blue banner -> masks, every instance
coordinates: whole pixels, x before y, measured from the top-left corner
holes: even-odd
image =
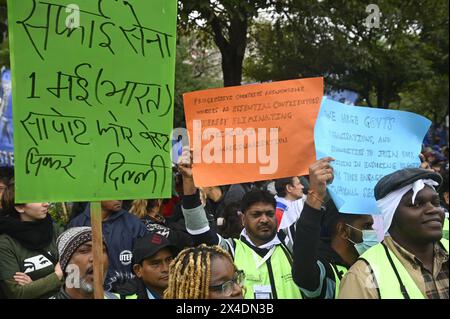
[[[315,129],[315,143],[317,158],[328,156],[336,158],[332,165],[335,172],[334,182],[328,187],[331,195],[339,211],[343,213],[366,214],[379,214],[374,195],[373,189],[380,178],[395,171],[408,167],[419,167],[420,163],[419,156],[423,139],[431,124],[429,120],[416,114],[408,112],[355,106],[350,106],[323,98]]]

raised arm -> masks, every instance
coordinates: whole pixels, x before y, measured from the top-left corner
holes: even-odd
[[[185,220],[187,230],[197,245],[203,243],[210,245],[215,245],[219,244],[220,240],[219,236],[214,230],[210,229],[208,220],[206,216],[206,213],[201,203],[199,191],[195,185],[192,170],[192,154],[187,148],[183,148],[183,153],[178,164],[178,168],[182,175],[183,181],[183,186],[182,209]]]
[[[323,214],[322,207],[326,193],[326,188],[327,182],[333,181],[333,170],[330,163],[333,159],[328,157],[322,159],[311,165],[309,170],[310,186],[306,202],[302,213],[296,225],[296,233],[293,250],[294,254],[292,271],[293,279],[307,297],[312,298],[317,298],[321,296],[324,284],[326,286],[326,269],[329,265],[325,265],[319,261],[318,253],[320,240],[321,222]]]

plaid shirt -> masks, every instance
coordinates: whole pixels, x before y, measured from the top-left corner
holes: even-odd
[[[424,287],[420,284],[419,286],[429,299],[449,299],[449,267],[448,254],[440,244],[435,244],[434,249],[434,253],[433,268],[432,272],[424,267],[423,263],[415,256],[400,246],[391,238],[388,245],[390,247],[395,247],[396,253],[401,255],[408,265],[408,270],[415,281],[419,280],[424,282]],[[422,279],[417,277],[422,276]]]

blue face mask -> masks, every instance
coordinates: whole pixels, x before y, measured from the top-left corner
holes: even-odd
[[[362,232],[363,241],[360,243],[356,243],[349,238],[348,240],[352,243],[360,256],[366,251],[373,246],[379,243],[377,234],[375,230],[361,230],[352,226],[348,224],[345,224],[348,226],[352,228],[361,232]]]

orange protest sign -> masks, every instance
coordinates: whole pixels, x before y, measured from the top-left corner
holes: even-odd
[[[193,174],[196,186],[201,187],[214,186],[280,178],[308,174],[308,167],[316,160],[314,142],[314,125],[319,111],[323,93],[323,78],[320,77],[232,87],[191,92],[183,95],[185,112],[190,145],[194,152]]]

